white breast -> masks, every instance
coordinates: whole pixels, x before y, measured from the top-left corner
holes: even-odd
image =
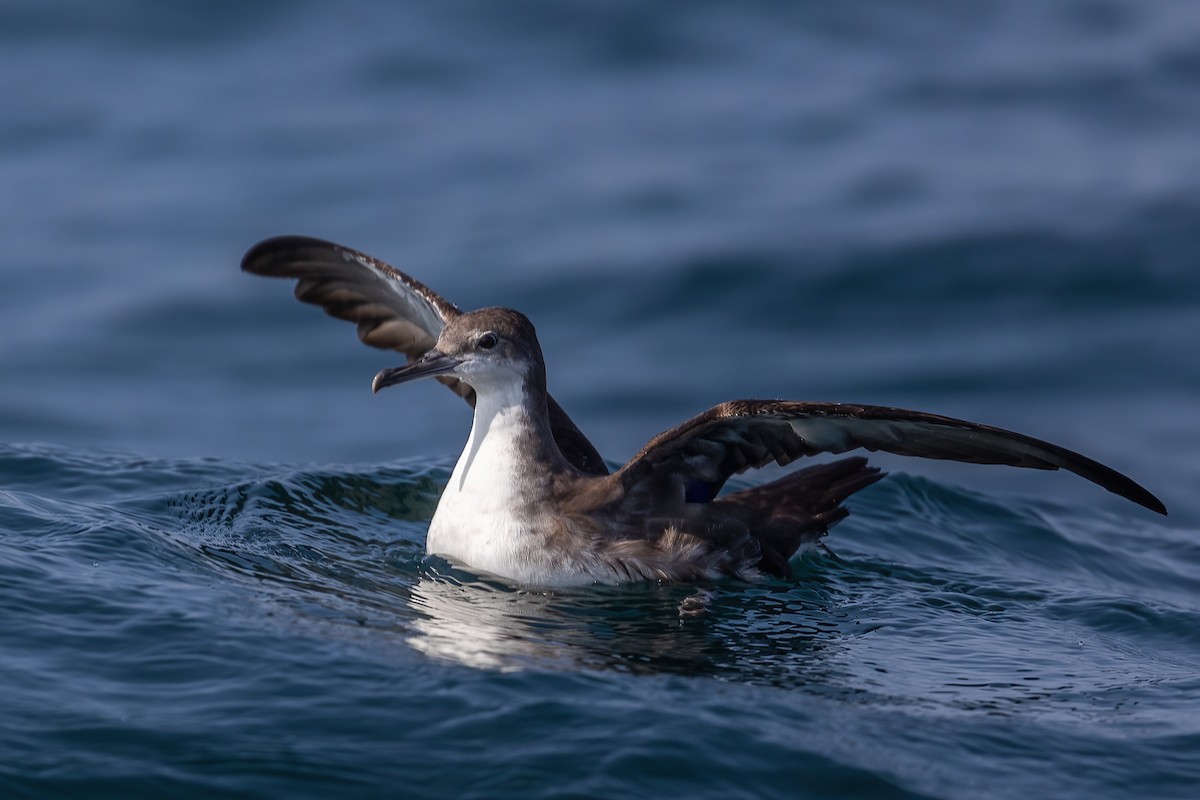
[[[532,422],[520,403],[494,397],[478,398],[471,434],[440,500],[429,529],[426,551],[525,584],[542,585],[591,582],[588,576],[576,573],[545,550],[545,532],[540,530],[538,521],[546,506],[548,476],[535,474],[521,460],[520,441],[530,434]]]

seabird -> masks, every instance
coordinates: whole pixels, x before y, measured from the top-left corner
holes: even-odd
[[[474,406],[473,428],[430,522],[426,551],[526,586],[555,586],[647,580],[691,581],[724,577],[790,576],[789,560],[848,514],[841,502],[883,476],[862,457],[851,457],[798,470],[770,483],[718,497],[721,488],[733,474],[821,453],[839,454],[860,448],[926,458],[1072,472],[1153,511],[1166,514],[1164,504],[1135,481],[1083,455],[1019,433],[930,413],[878,406],[778,400],[741,400],[722,403],[651,439],[629,462],[611,474],[599,453],[547,391],[544,360],[533,325],[522,313],[501,307],[464,312],[416,280],[381,261],[347,247],[309,237],[287,236],[261,241],[244,255],[242,270],[261,275],[297,279],[295,297],[357,324],[359,337],[367,345],[404,352],[409,363],[377,373],[372,390],[433,376]]]

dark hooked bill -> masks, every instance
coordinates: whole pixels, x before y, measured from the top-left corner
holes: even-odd
[[[405,366],[385,369],[379,372],[372,381],[372,388],[373,394],[383,388],[417,379],[436,376],[451,373],[462,361],[435,350],[431,350],[412,363]]]

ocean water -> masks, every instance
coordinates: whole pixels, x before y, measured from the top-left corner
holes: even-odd
[[[1200,792],[1200,78],[1200,15],[1190,2],[1114,0],[880,3],[385,3],[10,3],[0,8],[0,277],[0,797],[418,797],[1193,798]],[[724,399],[774,397],[899,405],[1002,425],[1079,450],[1133,476],[1167,503],[1163,519],[1069,475],[873,456],[890,477],[853,498],[825,553],[805,554],[792,581],[525,592],[424,555],[425,528],[470,425],[468,408],[432,382],[370,395],[370,377],[400,357],[360,346],[349,327],[291,299],[289,284],[240,274],[237,262],[255,240],[287,232],[327,237],[387,259],[466,308],[510,304],[538,324],[556,396],[614,465],[660,431]],[[698,590],[713,594],[700,616],[677,612]]]

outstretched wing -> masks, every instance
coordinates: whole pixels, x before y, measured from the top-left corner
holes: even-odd
[[[265,276],[297,279],[294,294],[301,301],[322,307],[329,315],[355,323],[360,340],[373,347],[396,350],[406,355],[410,363],[434,347],[446,322],[462,313],[457,307],[421,283],[384,262],[353,249],[311,237],[284,236],[267,239],[253,246],[242,259],[241,270]],[[552,432],[565,458],[586,473],[596,475],[608,474],[603,459],[552,397],[549,402]],[[437,378],[474,407],[475,393],[471,387],[455,378],[442,377]]]
[[[620,483],[626,496],[646,492],[661,496],[672,494],[684,502],[709,502],[732,474],[771,463],[786,464],[800,457],[823,453],[841,453],[860,448],[918,457],[1051,470],[1065,469],[1151,510],[1166,514],[1163,503],[1133,480],[1093,460],[1059,446],[1007,430],[933,414],[886,407],[829,403],[748,400],[723,403],[654,438],[627,464],[611,477]]]
[[[283,236],[265,240],[252,247],[242,259],[241,270],[265,276],[298,279],[293,293],[301,301],[320,306],[331,316],[356,323],[360,340],[371,346],[403,352],[411,361],[433,348],[446,322],[462,313],[457,307],[416,280],[385,263],[353,249],[314,238],[295,236]]]

